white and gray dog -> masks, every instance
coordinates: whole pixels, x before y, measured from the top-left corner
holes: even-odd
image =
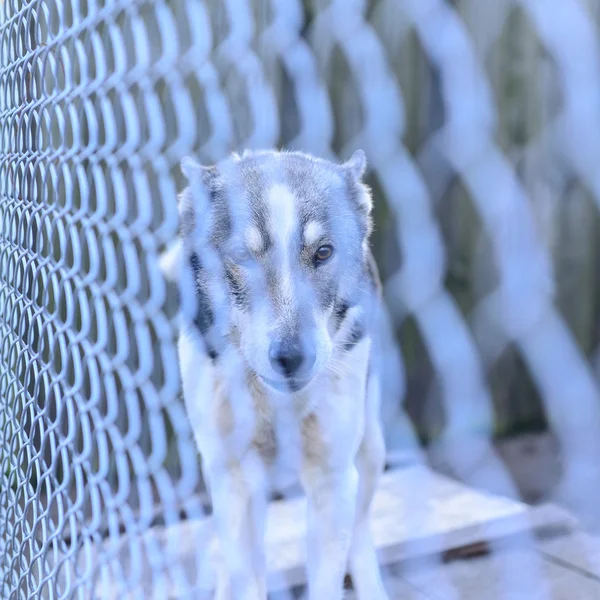
[[[217,590],[218,599],[263,600],[267,597],[264,536],[268,492],[299,478],[307,495],[307,560],[308,593],[311,600],[334,600],[342,598],[344,577],[348,569],[360,600],[382,600],[386,597],[369,529],[369,508],[384,462],[384,445],[379,418],[379,385],[372,347],[372,326],[380,295],[378,275],[369,245],[372,197],[362,179],[366,166],[365,154],[358,150],[346,163],[338,164],[298,152],[260,151],[231,156],[217,166],[203,167],[188,158],[181,163],[189,184],[179,200],[180,241],[163,259],[162,268],[169,277],[187,283],[196,307],[181,326],[179,349],[184,398],[207,476],[225,569]],[[182,284],[182,305],[187,301]]]

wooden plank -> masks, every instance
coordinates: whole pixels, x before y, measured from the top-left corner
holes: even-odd
[[[594,580],[563,566],[547,560],[533,546],[528,549],[510,549],[475,559],[456,561],[442,566],[438,565],[428,568],[407,569],[401,576],[432,600],[478,600],[482,598],[489,600],[523,599],[532,600],[588,600],[600,598],[600,581]]]
[[[393,577],[385,577],[385,586],[390,600],[431,600],[431,597],[408,582],[399,578]],[[358,598],[354,591],[348,591],[343,600],[363,600],[362,598]]]
[[[434,472],[422,464],[385,472],[375,498],[371,517],[373,535],[382,565],[414,557],[435,555],[455,549],[549,525],[571,527],[574,523],[561,511],[548,506],[532,510],[525,504],[474,490]],[[137,540],[124,538],[114,560],[127,578],[134,555],[138,563],[139,580],[146,598],[153,598],[152,570],[149,564],[159,556],[170,564],[177,564],[198,589],[213,590],[219,562],[219,550],[210,519],[201,521],[180,523],[166,528],[153,528]],[[305,560],[306,504],[303,496],[295,499],[273,502],[269,507],[266,536],[269,589],[274,591],[305,583]],[[172,577],[169,584],[170,597],[177,598],[179,585]],[[111,585],[116,579],[108,575],[105,580]]]
[[[538,546],[539,551],[548,559],[585,574],[590,577],[600,580],[600,539],[587,534],[583,532],[578,531],[565,536],[539,541]]]

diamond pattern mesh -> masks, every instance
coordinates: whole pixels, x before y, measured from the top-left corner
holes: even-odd
[[[345,159],[357,146],[367,151],[376,201],[377,247],[390,313],[384,407],[390,449],[405,435],[400,403],[406,394],[421,403],[415,419],[428,420],[425,399],[434,396],[439,405],[436,446],[454,471],[468,481],[507,493],[513,485],[488,443],[498,421],[522,410],[501,402],[511,391],[493,369],[524,372],[547,420],[558,435],[564,455],[564,500],[591,511],[597,482],[592,466],[600,454],[598,381],[591,360],[597,351],[597,222],[600,205],[600,62],[597,2],[525,0],[372,0],[0,0],[0,590],[3,598],[171,597],[174,589],[190,594],[205,573],[209,550],[200,538],[188,549],[161,531],[204,515],[207,505],[196,447],[180,396],[176,346],[176,295],[159,272],[158,256],[177,231],[176,195],[183,185],[178,162],[190,153],[211,164],[236,149],[282,146]],[[178,557],[187,551],[196,555],[195,569],[186,568]],[[393,340],[393,327],[403,342],[404,360]],[[433,374],[433,388],[414,385]]]

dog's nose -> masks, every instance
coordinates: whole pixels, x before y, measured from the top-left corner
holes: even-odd
[[[269,359],[274,370],[278,373],[287,377],[291,377],[301,371],[308,371],[313,366],[316,359],[316,355],[314,349],[305,344],[304,346],[300,340],[292,339],[272,343],[269,350]]]

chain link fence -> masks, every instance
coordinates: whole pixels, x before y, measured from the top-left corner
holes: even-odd
[[[374,249],[382,272],[387,309],[383,408],[390,463],[397,451],[425,440],[457,476],[476,485],[514,495],[514,484],[490,444],[495,435],[548,426],[559,439],[564,467],[560,495],[569,506],[597,518],[600,411],[598,379],[600,152],[600,3],[595,0],[147,0],[0,0],[0,592],[3,598],[171,597],[173,588],[192,594],[206,569],[207,548],[195,540],[196,566],[187,570],[177,558],[183,550],[172,538],[144,535],[204,516],[209,509],[196,447],[181,397],[176,342],[177,292],[164,281],[158,257],[178,232],[177,193],[185,186],[178,164],[188,154],[210,165],[234,150],[283,147],[331,158],[346,158],[359,146],[368,155],[375,206]]]

